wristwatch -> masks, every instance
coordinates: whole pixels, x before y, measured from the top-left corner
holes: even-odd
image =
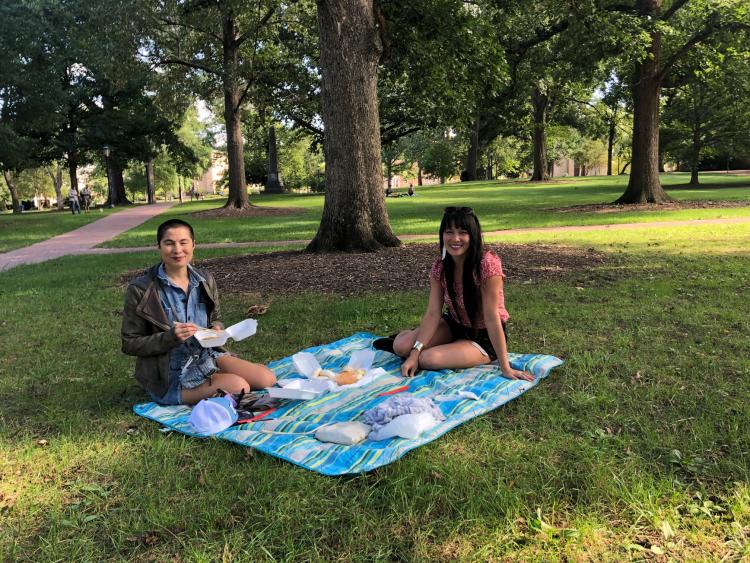
[[[415,351],[421,352],[424,346],[424,344],[418,340],[416,340],[412,348],[412,350],[417,350]]]

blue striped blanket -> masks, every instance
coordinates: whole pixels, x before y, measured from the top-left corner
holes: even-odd
[[[255,449],[328,476],[363,473],[393,462],[411,450],[434,440],[463,422],[497,408],[533,387],[563,361],[553,356],[534,354],[510,354],[511,364],[517,369],[524,369],[536,375],[533,382],[504,379],[496,366],[482,366],[462,370],[420,371],[414,378],[405,379],[400,376],[401,360],[389,352],[377,351],[373,367],[382,367],[387,373],[364,386],[326,394],[316,399],[305,401],[284,401],[281,407],[261,420],[234,426],[214,436]],[[479,400],[460,398],[436,403],[447,419],[413,440],[393,438],[382,441],[367,440],[352,446],[320,442],[313,437],[314,430],[325,424],[359,419],[362,413],[389,398],[384,393],[408,384],[408,392],[417,397],[452,396],[463,390],[477,394]],[[344,367],[352,351],[370,348],[375,336],[368,333],[357,333],[345,339],[305,350],[315,355],[322,367],[336,371]],[[136,414],[156,421],[169,428],[191,436],[199,437],[188,422],[190,408],[185,406],[161,406],[152,402],[139,404],[133,408]],[[299,378],[290,356],[268,364],[279,379]]]

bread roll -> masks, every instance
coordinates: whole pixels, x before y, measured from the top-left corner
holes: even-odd
[[[361,379],[364,374],[363,370],[359,370],[345,369],[337,376],[335,380],[338,385],[347,385],[355,383]]]

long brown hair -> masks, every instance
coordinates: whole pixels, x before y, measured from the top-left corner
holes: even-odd
[[[463,302],[472,327],[475,327],[479,311],[479,303],[480,299],[479,282],[481,278],[481,262],[485,251],[483,242],[480,222],[470,207],[447,207],[440,224],[439,237],[441,255],[444,250],[443,236],[445,231],[451,227],[467,231],[470,238],[469,246],[465,258],[462,279]],[[453,303],[457,308],[456,293],[454,283],[455,264],[450,254],[446,253],[443,259],[443,274],[448,293]]]

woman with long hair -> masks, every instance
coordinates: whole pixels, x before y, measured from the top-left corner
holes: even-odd
[[[496,360],[504,376],[513,379],[533,380],[532,374],[512,368],[508,359],[506,336],[506,323],[509,316],[504,304],[503,281],[504,275],[500,258],[484,248],[480,223],[471,207],[446,207],[439,230],[441,257],[434,261],[430,275],[430,294],[427,309],[418,328],[400,332],[392,343],[384,339],[374,345],[378,348],[387,349],[392,345],[393,352],[406,359],[402,366],[402,375],[412,377],[418,368],[431,370],[467,368],[490,363]]]

